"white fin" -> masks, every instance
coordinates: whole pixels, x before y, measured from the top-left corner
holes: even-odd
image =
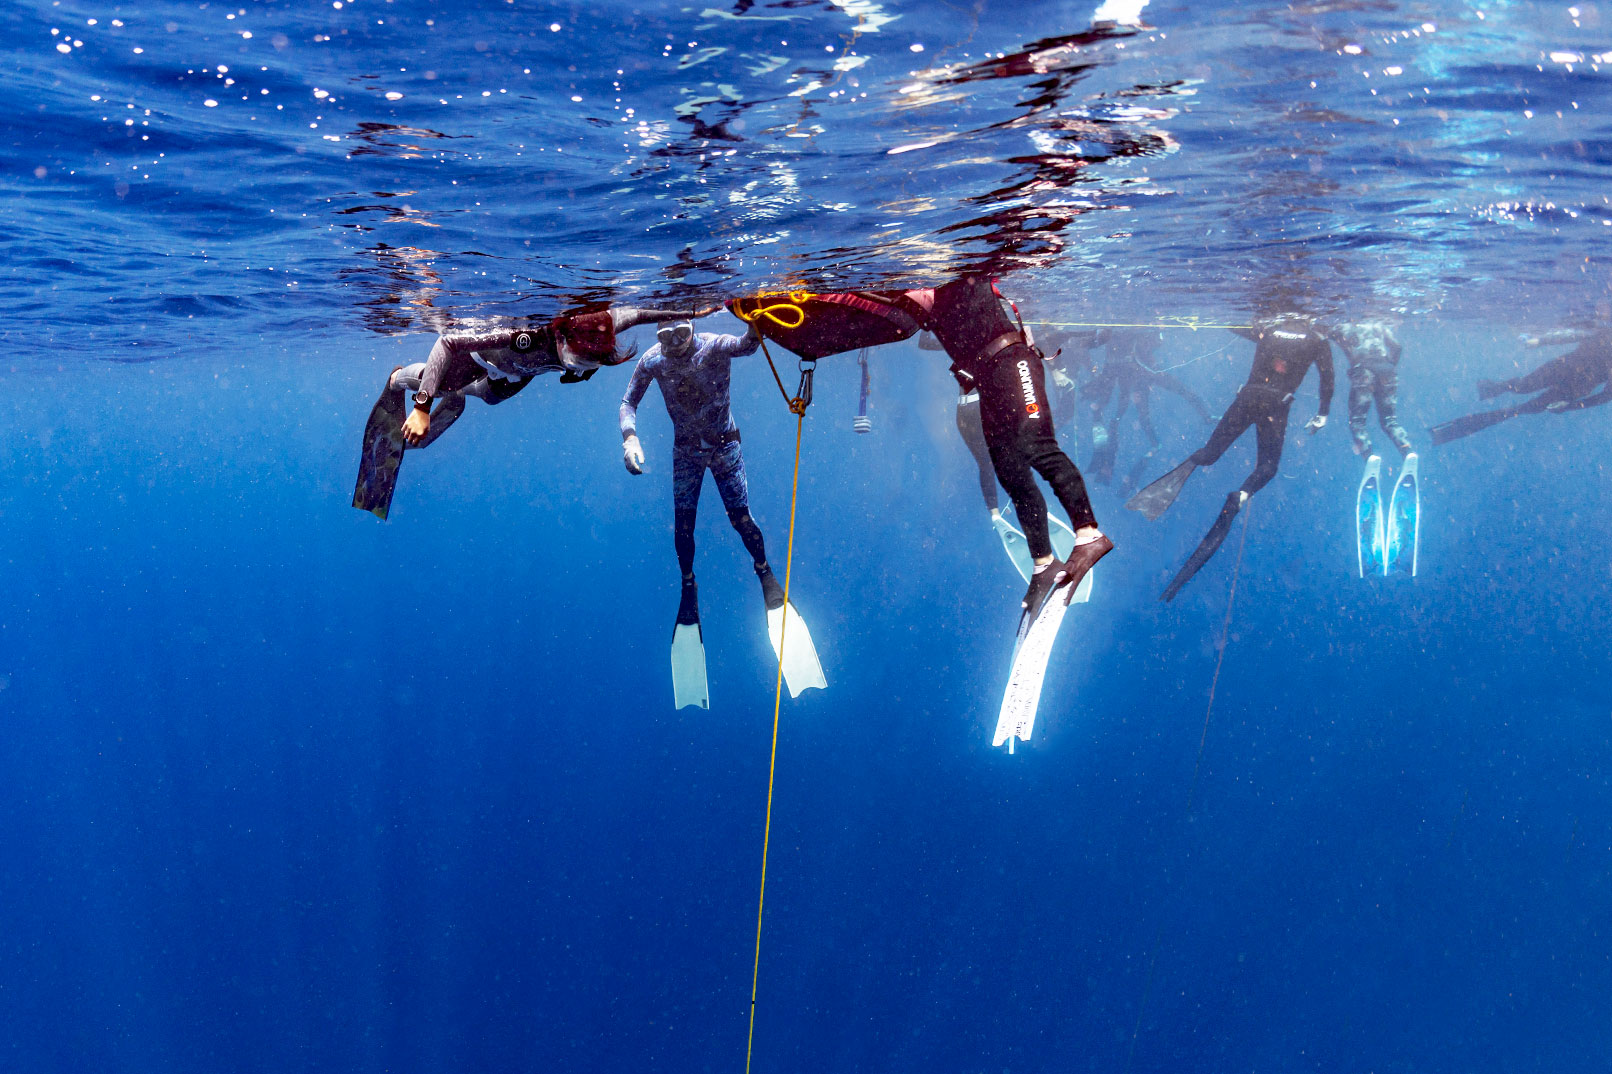
[[[1413,452],[1407,455],[1393,490],[1388,513],[1384,563],[1385,573],[1394,569],[1405,570],[1405,553],[1409,551],[1409,572],[1413,578],[1417,573],[1419,553],[1419,457]]]
[[[1357,492],[1356,520],[1358,575],[1363,578],[1368,562],[1373,568],[1373,573],[1386,572],[1385,537],[1381,489],[1381,458],[1373,453],[1367,460]]]
[[[691,706],[709,710],[709,695],[705,655],[701,626],[694,624],[676,624],[671,649],[671,662],[675,708]]]
[[[827,684],[808,627],[791,603],[767,611],[768,630],[774,653],[782,662],[784,679],[792,698],[797,697],[808,688],[826,688]],[[786,650],[780,654],[780,641]]]
[[[1069,604],[1055,592],[1047,601],[1017,647],[993,738],[993,745],[998,747],[1012,739],[1030,740],[1032,734],[1046,669],[1057,634]]]
[[[1033,569],[1033,561],[1023,534],[1002,516],[998,515],[993,520],[993,524],[1001,540],[1007,554],[1015,568],[1027,584]]]

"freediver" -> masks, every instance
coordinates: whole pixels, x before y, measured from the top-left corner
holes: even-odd
[[[1481,379],[1478,383],[1479,399],[1490,400],[1503,394],[1534,395],[1532,399],[1518,404],[1475,413],[1434,426],[1430,431],[1432,441],[1436,446],[1474,433],[1519,415],[1545,412],[1558,413],[1600,406],[1612,401],[1612,328],[1607,328],[1604,316],[1596,327],[1588,329],[1560,329],[1541,336],[1524,337],[1528,347],[1577,344],[1576,348],[1543,364],[1525,376],[1498,381]]]
[[[1099,530],[1080,471],[1058,444],[1048,403],[1042,357],[1024,330],[1003,308],[1003,299],[989,278],[971,274],[931,290],[908,291],[904,295],[921,312],[920,323],[934,335],[948,356],[964,396],[977,391],[982,434],[996,477],[1013,502],[1034,565],[1023,604],[1027,618],[1034,619],[1055,589],[1065,588],[1070,595],[1092,566],[1113,548],[1113,542]],[[1034,480],[1037,472],[1050,484],[1075,530],[1075,545],[1066,561],[1054,557],[1045,499]]]
[[[1171,373],[1155,369],[1155,358],[1160,340],[1158,332],[1107,329],[1097,337],[1105,352],[1102,364],[1082,388],[1092,428],[1093,446],[1089,468],[1094,480],[1111,485],[1119,449],[1119,424],[1131,407],[1136,408],[1137,424],[1149,441],[1149,450],[1133,464],[1124,486],[1127,491],[1138,482],[1143,468],[1162,444],[1151,419],[1151,392],[1156,388],[1172,392],[1188,403],[1206,424],[1213,418],[1204,400]],[[1103,414],[1111,398],[1117,397],[1112,417],[1105,420]]]
[[[1250,376],[1211,434],[1206,445],[1173,470],[1137,493],[1126,505],[1154,521],[1171,506],[1196,467],[1212,465],[1250,427],[1255,429],[1257,441],[1256,466],[1239,489],[1230,494],[1217,520],[1161,596],[1169,602],[1219,548],[1243,504],[1277,475],[1285,439],[1289,413],[1297,390],[1313,364],[1320,373],[1319,411],[1305,426],[1312,434],[1325,426],[1336,383],[1329,342],[1309,318],[1290,312],[1259,319],[1253,327],[1231,330],[1257,343]]]
[[[1371,455],[1373,446],[1367,430],[1367,419],[1375,401],[1380,427],[1404,457],[1414,451],[1409,436],[1398,418],[1398,367],[1403,349],[1391,324],[1383,319],[1337,323],[1327,330],[1328,337],[1339,346],[1349,363],[1347,373],[1350,384],[1348,399],[1348,422],[1355,453],[1362,457]]]
[[[638,325],[691,318],[692,311],[661,311],[623,307],[563,315],[545,323],[462,328],[440,334],[425,362],[394,369],[366,424],[359,475],[352,505],[386,519],[405,448],[427,448],[463,414],[467,396],[495,405],[515,396],[536,376],[560,371],[562,384],[586,381],[601,367],[621,364],[632,357],[632,350],[618,350],[617,334]],[[405,395],[409,395],[413,405],[405,417]]]
[[[678,706],[693,704],[708,707],[702,634],[694,567],[697,508],[706,471],[710,470],[729,520],[751,556],[769,618],[785,615],[785,592],[768,564],[762,532],[749,511],[747,482],[738,426],[731,411],[731,360],[754,353],[762,340],[752,325],[744,336],[695,332],[691,321],[685,320],[659,328],[656,343],[639,359],[619,408],[625,468],[634,475],[642,475],[646,456],[636,426],[637,410],[652,382],[658,384],[674,430],[672,487],[674,512],[674,545],[681,574],[681,594],[673,638],[674,689]],[[804,626],[793,616],[785,643],[793,651],[797,643],[810,644]],[[791,679],[792,693],[798,693],[798,680]],[[786,665],[786,675],[799,670]],[[814,649],[809,663],[817,664]]]

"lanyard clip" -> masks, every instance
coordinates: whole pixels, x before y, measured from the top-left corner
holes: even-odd
[[[790,400],[789,407],[791,412],[799,416],[804,416],[805,411],[811,404],[813,396],[813,380],[815,369],[815,361],[809,364],[802,362],[801,367],[801,377],[796,396]]]

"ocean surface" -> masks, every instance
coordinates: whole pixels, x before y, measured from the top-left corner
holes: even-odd
[[[551,377],[407,458],[388,522],[349,507],[364,421],[389,369],[423,359],[437,331],[489,314],[547,317],[594,302],[708,304],[766,289],[924,286],[983,270],[1039,325],[1146,324],[1165,366],[1221,413],[1245,377],[1253,346],[1222,328],[1279,303],[1328,320],[1392,316],[1402,324],[1401,414],[1421,454],[1423,523],[1418,577],[1359,578],[1344,376],[1326,429],[1305,436],[1317,381],[1300,388],[1280,477],[1253,499],[1219,555],[1172,604],[1157,597],[1254,459],[1248,440],[1195,479],[1160,523],[1122,509],[1128,470],[1151,480],[1201,444],[1208,428],[1178,399],[1156,398],[1157,451],[1126,418],[1115,484],[1092,483],[1097,516],[1118,545],[1060,635],[1031,742],[991,748],[1023,587],[987,520],[944,360],[907,342],[871,352],[871,434],[853,432],[860,378],[854,355],[824,359],[804,424],[791,593],[816,638],[830,688],[782,699],[751,1069],[756,1071],[1473,1074],[1603,1071],[1612,1048],[1612,506],[1606,409],[1529,416],[1435,449],[1426,430],[1480,406],[1474,388],[1563,352],[1518,336],[1607,321],[1612,279],[1612,6],[1508,2],[1159,3],[1106,23],[1085,2],[749,0],[712,5],[381,2],[104,5],[23,0],[1,7],[0,272],[8,420],[0,464],[0,1071],[33,1072],[742,1071],[745,1063],[776,669],[749,560],[707,487],[697,539],[712,708],[674,710],[666,651],[679,596],[671,536],[671,428],[654,391],[640,412],[649,475],[624,471],[616,415],[627,367],[568,386]],[[796,425],[760,356],[734,365],[753,509],[776,564],[786,555]],[[1086,399],[1061,392],[1053,411],[1082,465]]]

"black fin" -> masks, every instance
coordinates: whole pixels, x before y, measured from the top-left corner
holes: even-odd
[[[1178,593],[1219,550],[1242,506],[1242,495],[1240,491],[1230,494],[1218,518],[1190,557],[1163,593],[1161,599],[1167,602],[1173,600]]]
[[[1186,481],[1198,466],[1190,458],[1137,493],[1124,505],[1129,509],[1139,511],[1150,521],[1157,520],[1174,503]]]
[[[1519,412],[1517,408],[1507,407],[1494,410],[1478,412],[1448,421],[1432,427],[1429,431],[1432,444],[1437,446],[1475,433],[1516,416]]]
[[[404,416],[404,393],[387,386],[373,408],[365,427],[361,452],[361,459],[353,500],[353,507],[371,512],[384,521],[387,517],[404,451],[404,442],[401,429]]]

